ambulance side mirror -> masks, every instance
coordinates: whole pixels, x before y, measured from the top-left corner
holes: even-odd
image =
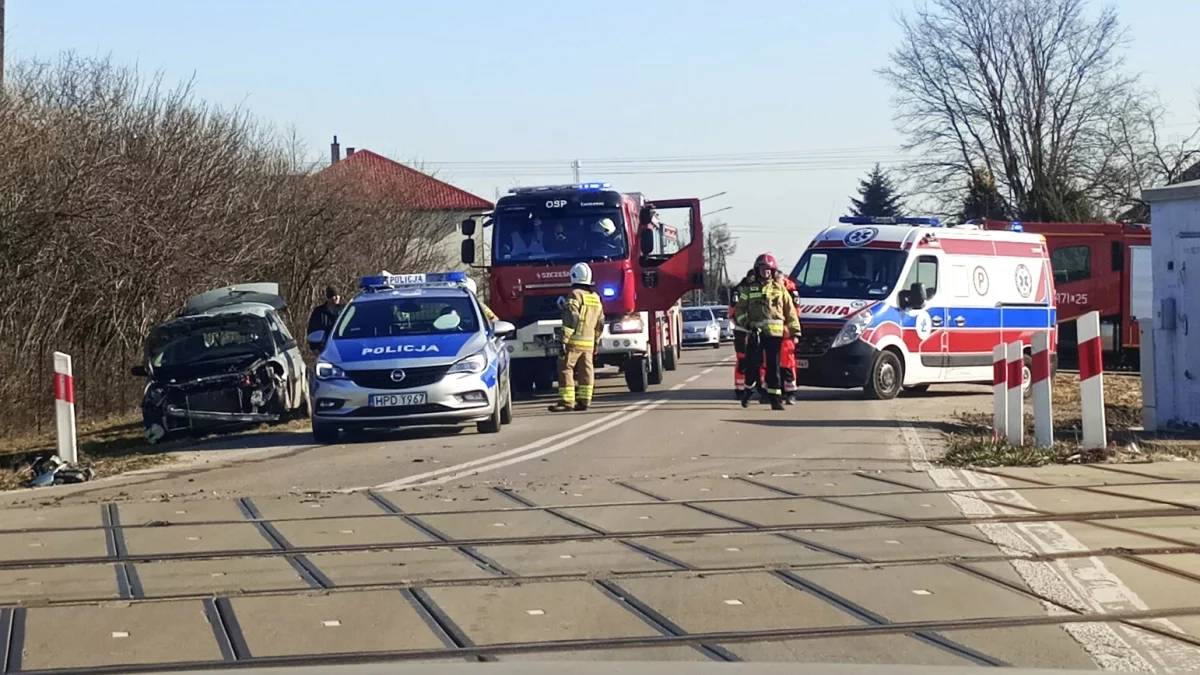
[[[926,289],[923,283],[918,282],[914,282],[911,286],[909,290],[900,292],[899,301],[903,309],[922,309],[926,304],[928,297]]]

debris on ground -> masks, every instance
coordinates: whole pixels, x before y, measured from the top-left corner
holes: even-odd
[[[46,455],[35,460],[31,467],[31,475],[25,485],[32,488],[87,482],[93,477],[92,469],[85,467],[78,467],[66,462],[56,455]]]
[[[993,417],[991,412],[957,412],[947,434],[947,450],[941,461],[944,465],[960,467],[1040,466],[1051,464],[1097,463],[1131,463],[1170,459],[1200,460],[1200,436],[1188,437],[1148,434],[1141,430],[1142,416],[1141,378],[1138,374],[1108,373],[1104,375],[1105,418],[1109,442],[1108,448],[1083,450],[1081,445],[1082,433],[1081,408],[1078,374],[1073,373],[1057,373],[1052,384],[1055,444],[1050,448],[1036,448],[1033,443],[1034,434],[1032,402],[1027,399],[1024,417],[1026,444],[1019,446],[1009,445],[1005,439],[995,440],[993,436]]]

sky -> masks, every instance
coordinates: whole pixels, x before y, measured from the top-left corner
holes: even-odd
[[[895,17],[913,6],[912,0],[613,0],[587,3],[546,0],[169,0],[7,0],[6,60],[48,59],[70,49],[85,56],[106,56],[174,81],[193,78],[198,96],[225,106],[241,105],[279,128],[293,128],[317,159],[327,158],[334,134],[344,147],[367,149],[426,168],[442,179],[490,200],[514,186],[572,182],[571,162],[579,159],[582,180],[611,182],[615,188],[658,198],[707,197],[705,211],[729,224],[739,245],[730,272],[747,268],[758,253],[771,252],[788,268],[816,233],[845,212],[858,180],[876,162],[899,167],[901,138],[893,127],[890,89],[876,73],[899,38]],[[1196,117],[1200,72],[1192,48],[1200,11],[1197,0],[1116,0],[1115,5],[1130,32],[1129,67],[1157,90],[1171,110],[1171,129],[1183,132]]]

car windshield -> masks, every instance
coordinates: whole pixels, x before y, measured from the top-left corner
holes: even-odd
[[[479,323],[474,305],[467,296],[459,297],[427,297],[395,298],[352,303],[345,309],[334,331],[334,339],[339,340],[445,334],[454,333],[472,333],[479,330]]]
[[[713,315],[710,309],[685,309],[683,312],[683,320],[686,322],[709,322],[713,320]]]
[[[153,330],[147,340],[146,349],[151,366],[157,368],[179,366],[192,363],[237,357],[242,358],[254,355],[265,356],[271,352],[273,345],[268,326],[262,318],[252,315],[244,315],[183,320],[160,325]]]
[[[505,265],[539,262],[556,263],[621,259],[626,256],[628,250],[621,212],[615,209],[605,210],[589,209],[585,211],[547,214],[543,212],[535,213],[524,211],[498,214],[493,224],[494,264]]]
[[[800,260],[791,277],[797,284],[799,295],[804,298],[881,299],[887,297],[893,290],[906,260],[906,254],[901,251],[858,248],[833,248],[829,249],[809,249]]]

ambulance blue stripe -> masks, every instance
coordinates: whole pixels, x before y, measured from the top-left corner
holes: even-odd
[[[975,329],[1046,329],[1054,326],[1056,322],[1056,309],[1031,307],[969,308],[943,308],[933,307],[928,310],[932,314],[943,314],[947,318],[947,322],[943,327],[952,329],[960,326],[953,320],[958,317],[964,317],[962,328]],[[905,313],[900,313],[902,327],[910,328],[916,327],[916,316]]]

